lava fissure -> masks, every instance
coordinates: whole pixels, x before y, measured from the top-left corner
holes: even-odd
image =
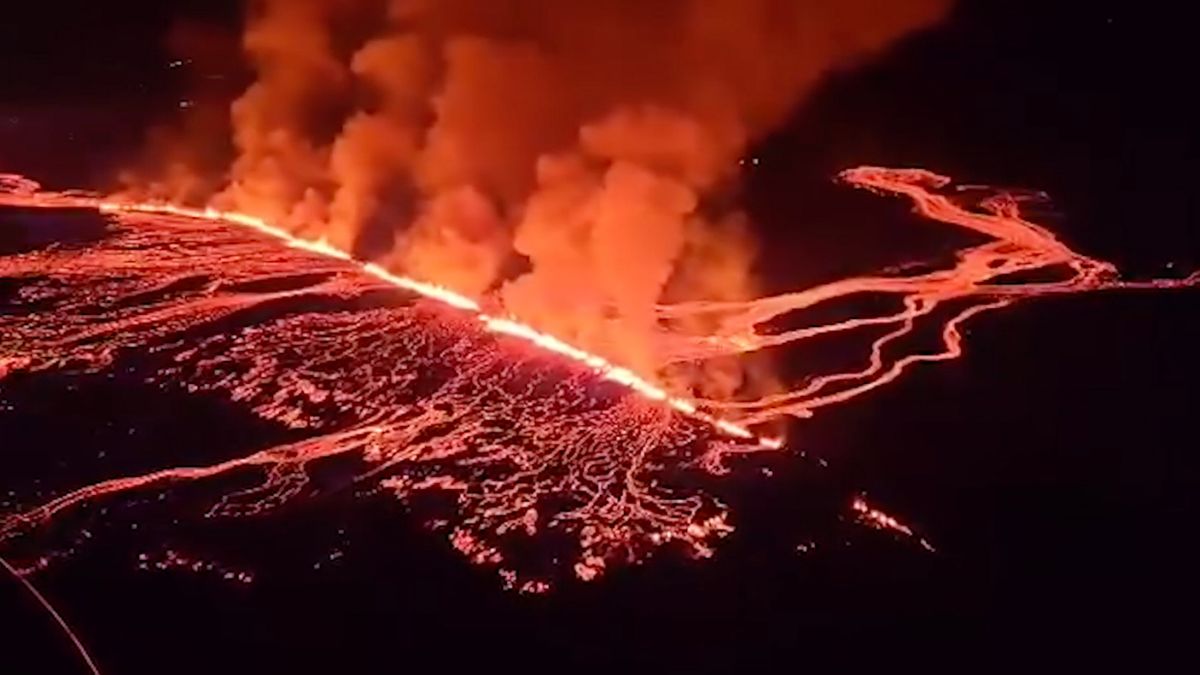
[[[471,561],[495,567],[508,586],[528,591],[544,591],[560,567],[585,580],[672,542],[695,556],[711,555],[713,542],[731,531],[726,507],[688,477],[723,473],[726,457],[779,449],[782,439],[755,435],[752,429],[850,400],[893,381],[915,364],[950,360],[962,355],[962,327],[969,319],[1030,297],[1095,290],[1180,288],[1197,285],[1200,277],[1134,282],[1120,280],[1114,265],[1075,253],[1045,229],[1021,218],[1018,199],[998,194],[973,211],[941,192],[949,179],[922,170],[861,167],[840,176],[852,186],[903,197],[928,218],[994,238],[960,252],[952,267],[924,273],[846,279],[793,293],[742,302],[691,302],[658,306],[660,365],[700,362],[867,330],[878,330],[861,367],[814,375],[795,388],[747,400],[686,395],[515,319],[483,310],[485,302],[353,257],[323,240],[307,240],[250,215],[95,197],[81,193],[48,193],[21,176],[0,176],[0,204],[28,207],[98,209],[111,219],[104,237],[71,247],[50,246],[0,257],[0,277],[16,283],[0,316],[0,387],[17,372],[102,372],[120,366],[160,385],[216,393],[303,437],[209,466],[176,467],[92,483],[0,519],[0,542],[32,536],[64,509],[123,493],[253,469],[262,475],[258,485],[225,495],[203,512],[210,518],[258,514],[312,490],[320,459],[351,456],[360,466],[350,483],[390,493],[408,503],[427,493],[448,497],[453,509],[429,520]],[[757,331],[777,317],[865,293],[894,296],[902,309],[771,334]],[[530,542],[575,542],[566,564],[530,559]],[[891,517],[857,502],[852,506],[866,523],[914,536]],[[672,328],[674,320],[704,316],[714,327],[703,336]],[[921,352],[906,338],[927,327],[938,336],[938,348]],[[423,301],[363,301],[382,289],[416,293]],[[1061,280],[1020,283],[1013,274],[1063,269]],[[269,302],[281,311],[258,312]]]

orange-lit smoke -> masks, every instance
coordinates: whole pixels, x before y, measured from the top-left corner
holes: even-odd
[[[737,212],[715,212],[706,198],[727,188],[747,144],[781,121],[828,70],[854,63],[943,15],[952,0],[912,0],[884,3],[862,0],[595,0],[584,2],[550,0],[260,0],[250,4],[242,46],[257,78],[229,110],[235,156],[211,205],[258,216],[418,278],[441,283],[474,297],[488,296],[525,321],[644,373],[722,399],[745,385],[747,370],[735,361],[663,367],[654,306],[661,301],[740,300],[754,297],[753,242]],[[174,163],[166,197],[192,193],[199,181]]]

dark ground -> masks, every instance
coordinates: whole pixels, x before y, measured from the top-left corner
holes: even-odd
[[[731,480],[728,495],[739,528],[710,562],[664,559],[533,600],[509,594],[383,503],[327,503],[288,514],[268,530],[227,533],[276,563],[276,570],[247,588],[185,574],[135,572],[121,536],[105,536],[68,565],[34,577],[86,640],[105,673],[390,672],[417,668],[693,672],[815,668],[847,672],[867,663],[952,668],[961,671],[1077,669],[1123,663],[1150,672],[1187,653],[1196,626],[1195,529],[1200,462],[1196,455],[1194,383],[1200,375],[1200,294],[1190,292],[1109,294],[1043,300],[983,318],[971,326],[964,360],[919,370],[860,401],[824,412],[793,430],[796,447],[830,462],[828,469],[794,457],[773,462],[774,477]],[[908,242],[897,207],[828,185],[829,174],[858,163],[922,165],[970,182],[1036,187],[1052,194],[1058,215],[1048,223],[1076,248],[1145,277],[1200,265],[1195,179],[1195,104],[1186,100],[1187,24],[1148,5],[1070,11],[1018,2],[969,4],[949,26],[903,45],[878,67],[837,77],[787,129],[761,144],[762,163],[747,184],[748,201],[767,234],[765,271],[782,287],[887,264]],[[148,446],[197,444],[242,428],[237,412],[200,402],[166,401],[130,382],[28,393],[51,410],[90,411],[103,400],[105,421],[138,414]],[[5,169],[54,173],[67,185],[103,163],[104,154],[59,132],[50,151],[17,150],[43,141],[27,131],[0,134]],[[848,495],[858,491],[912,523],[938,547],[936,555],[836,521]],[[67,427],[33,411],[4,422],[63,445],[106,443],[97,416]],[[2,653],[45,654],[37,615],[18,599]],[[353,542],[343,563],[317,575],[296,561],[342,527]],[[80,104],[39,95],[35,87],[0,104],[83,121]],[[139,102],[93,92],[88,100],[102,110]],[[813,553],[796,553],[802,533],[821,542]],[[41,667],[0,668],[0,672],[52,672]],[[15,606],[7,587],[0,607]]]

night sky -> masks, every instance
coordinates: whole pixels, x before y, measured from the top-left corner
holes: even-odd
[[[353,611],[390,618],[389,601],[412,603],[411,626],[370,625],[360,616],[343,620],[339,597],[374,593],[369,573],[388,574],[388,558],[364,565],[358,578],[292,595],[268,588],[292,612],[321,614],[311,626],[292,616],[241,639],[217,632],[209,654],[179,672],[283,672],[345,667],[347,672],[395,672],[426,664],[420,641],[431,651],[466,647],[465,662],[535,671],[607,666],[613,672],[729,672],[743,668],[799,671],[828,662],[852,670],[864,661],[944,666],[962,672],[1049,669],[1046,655],[1068,670],[1124,655],[1144,672],[1182,650],[1195,628],[1194,536],[1200,475],[1194,416],[1200,300],[1192,293],[1094,296],[1038,301],[972,328],[966,360],[920,371],[860,404],[839,408],[796,430],[808,447],[829,458],[830,468],[815,478],[799,465],[734,500],[746,531],[702,571],[672,564],[530,604],[492,591],[459,572],[437,570],[449,557],[418,541],[410,570],[431,576]],[[938,233],[902,231],[862,217],[861,198],[829,185],[834,172],[861,163],[923,166],[965,182],[1041,189],[1054,200],[1041,219],[1078,251],[1114,262],[1135,277],[1179,275],[1200,266],[1197,107],[1191,85],[1196,40],[1182,12],[1144,3],[1093,2],[1085,9],[1022,0],[963,2],[947,24],[906,40],[868,67],[833,75],[789,123],[751,150],[760,160],[744,181],[743,196],[765,243],[760,270],[775,291],[893,264],[936,239]],[[146,126],[169,116],[197,73],[174,67],[164,36],[183,19],[236,29],[238,2],[191,0],[186,2],[32,3],[0,24],[0,170],[31,174],[56,187],[107,186],[114,168],[136,152]],[[890,551],[838,552],[801,565],[763,522],[814,519],[825,494],[863,489],[930,530],[941,553],[931,558]],[[197,646],[163,628],[150,636],[163,656]],[[235,94],[245,75],[233,60],[207,71]],[[154,629],[152,619],[117,614],[106,633]],[[198,600],[197,626],[221,621],[224,610]],[[108,663],[137,664],[137,659],[108,652]]]
[[[1187,85],[1193,48],[1183,15],[1154,3],[1091,2],[1086,9],[1055,3],[966,0],[946,24],[897,45],[873,65],[833,76],[785,127],[759,144],[760,164],[746,182],[761,229],[784,230],[798,217],[825,220],[806,200],[787,198],[809,187],[822,191],[827,178],[841,168],[862,163],[922,165],[976,182],[1046,190],[1074,224],[1105,232],[1095,252],[1103,256],[1118,253],[1152,269],[1164,247],[1195,262],[1197,198],[1190,186],[1197,149],[1197,104]],[[237,57],[238,2],[188,0],[171,2],[43,3],[25,7],[0,27],[0,57],[7,67],[0,89],[0,139],[6,166],[65,185],[110,186],[115,169],[135,155],[149,125],[168,120],[201,79],[232,99],[248,79]],[[206,25],[225,32],[225,43],[210,48],[229,57],[213,57],[203,69],[173,68],[172,31]],[[1140,221],[1155,220],[1156,237],[1140,237]]]

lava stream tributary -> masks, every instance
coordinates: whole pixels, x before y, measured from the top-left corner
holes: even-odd
[[[156,385],[218,394],[295,433],[299,439],[205,465],[165,468],[64,491],[3,516],[0,541],[29,537],[63,510],[110,495],[235,472],[257,471],[261,483],[221,497],[207,512],[213,517],[255,513],[317,490],[311,477],[320,460],[342,456],[358,463],[351,483],[386,490],[405,500],[430,492],[449,495],[455,507],[443,524],[453,545],[475,562],[495,566],[509,585],[529,591],[545,590],[545,574],[527,575],[513,541],[568,542],[565,567],[587,580],[613,564],[634,561],[670,542],[698,556],[711,554],[713,541],[730,531],[727,508],[687,476],[720,474],[729,456],[777,450],[782,442],[751,430],[784,416],[804,417],[893,381],[912,364],[956,358],[962,351],[961,325],[972,317],[1029,296],[1122,288],[1170,288],[1196,285],[1200,278],[1126,283],[1111,264],[1077,254],[1042,227],[1021,219],[1018,200],[998,194],[971,211],[941,192],[948,180],[926,171],[862,167],[841,175],[852,186],[907,197],[923,216],[987,236],[989,242],[960,251],[952,267],[921,274],[850,278],[794,293],[738,303],[696,302],[658,307],[663,320],[705,314],[719,327],[707,336],[664,334],[664,361],[676,363],[740,354],[830,335],[882,329],[861,368],[815,376],[798,388],[752,401],[697,401],[670,393],[638,375],[507,317],[488,315],[474,299],[358,261],[320,241],[304,241],[251,216],[157,204],[131,204],[78,193],[48,193],[18,176],[0,176],[0,206],[104,211],[110,219],[98,235],[55,243],[0,257],[0,278],[11,286],[0,320],[0,394],[6,378],[49,372],[97,373],[128,367]],[[775,317],[857,294],[880,294],[898,299],[898,311],[774,333],[762,329]],[[919,351],[901,341],[922,323],[936,322],[940,348]],[[1061,269],[1055,281],[1014,281],[1019,273]]]

